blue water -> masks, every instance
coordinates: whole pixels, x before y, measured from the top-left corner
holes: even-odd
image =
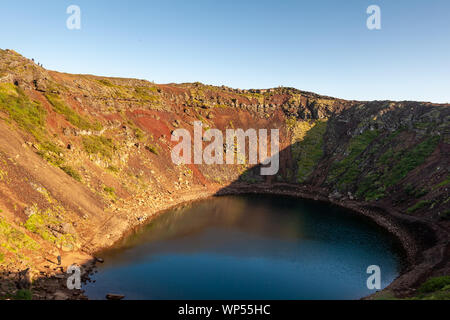
[[[96,282],[86,284],[83,288],[90,299],[103,299],[107,293],[123,293],[127,299],[357,299],[375,292],[366,287],[368,265],[378,265],[381,269],[382,289],[398,276],[401,260],[396,240],[369,221],[345,210],[324,204],[284,197],[252,196],[214,198],[191,204],[162,214],[150,223],[122,241],[117,247],[99,254],[106,262],[99,266],[98,272],[92,278]]]

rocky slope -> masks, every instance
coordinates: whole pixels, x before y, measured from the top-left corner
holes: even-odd
[[[450,106],[422,102],[348,101],[283,87],[264,90],[244,90],[204,85],[199,83],[159,85],[142,80],[67,74],[46,70],[11,50],[0,50],[0,267],[4,272],[0,297],[9,294],[28,267],[25,277],[37,279],[32,289],[34,298],[65,298],[69,293],[46,289],[41,280],[54,276],[61,278],[61,268],[54,263],[61,254],[63,269],[75,262],[83,265],[100,248],[111,246],[127,232],[160,211],[180,203],[220,193],[244,192],[249,185],[263,192],[288,193],[330,201],[369,215],[411,244],[408,255],[410,263],[409,275],[393,283],[394,294],[414,294],[414,288],[429,277],[449,274],[450,184]],[[280,171],[276,177],[263,178],[249,165],[174,165],[169,156],[175,142],[171,142],[171,132],[178,127],[192,132],[194,121],[201,121],[205,129],[255,128],[280,129]]]

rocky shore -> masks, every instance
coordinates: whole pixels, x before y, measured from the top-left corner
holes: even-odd
[[[231,186],[185,195],[174,200],[172,204],[166,204],[159,209],[145,210],[148,214],[147,220],[138,221],[123,233],[122,237],[126,237],[133,229],[150,222],[155,217],[176,206],[205,199],[212,196],[256,194],[265,194],[285,196],[322,202],[348,209],[355,214],[363,215],[391,233],[398,239],[405,252],[405,263],[399,277],[392,282],[386,289],[364,299],[375,299],[386,296],[409,297],[414,295],[418,286],[433,274],[447,274],[448,269],[438,269],[447,263],[450,258],[449,242],[450,238],[448,232],[432,222],[408,216],[385,208],[373,206],[372,204],[346,199],[340,201],[336,200],[324,190],[313,190],[309,188],[291,184],[257,185],[242,183],[238,183]],[[40,277],[33,284],[34,299],[55,299],[59,300],[72,299],[83,300],[88,299],[81,290],[69,290],[66,285],[68,275],[64,271],[64,267],[46,265],[46,271],[40,273]],[[83,283],[91,281],[89,276],[96,271],[96,265],[104,261],[92,256],[86,262],[82,263],[82,279]],[[73,257],[67,257],[63,260],[71,264]],[[11,278],[11,282],[17,283],[24,280]],[[422,237],[424,233],[428,234],[426,238]],[[138,209],[145,211],[144,207]]]

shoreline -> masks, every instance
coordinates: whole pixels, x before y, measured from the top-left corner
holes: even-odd
[[[264,194],[277,195],[322,202],[349,210],[354,213],[365,216],[398,239],[406,256],[405,266],[401,269],[398,277],[386,288],[372,295],[361,299],[373,299],[392,291],[395,297],[407,297],[414,293],[418,284],[426,279],[431,271],[448,258],[449,237],[447,232],[432,222],[421,219],[370,204],[347,199],[343,200],[335,200],[324,190],[313,190],[304,186],[285,183],[263,184],[258,185],[242,183],[237,183],[232,186],[205,188],[200,191],[180,195],[177,199],[161,208],[150,210],[146,219],[138,221],[127,226],[118,238],[106,245],[97,247],[88,253],[81,251],[85,258],[83,262],[77,261],[82,267],[82,283],[91,282],[90,277],[96,270],[96,264],[102,261],[96,257],[103,250],[114,247],[119,242],[131,234],[138,228],[149,223],[152,219],[176,207],[217,196],[255,194]],[[84,300],[88,299],[83,290],[70,290],[65,286],[67,275],[63,273],[37,279],[38,291],[48,292],[50,288],[57,288],[56,292],[52,293],[53,299],[62,300],[67,299]],[[73,261],[64,258],[64,265],[71,265]],[[429,237],[424,239],[423,232],[429,233]],[[78,257],[77,251],[72,255]],[[62,268],[59,265],[56,269]]]

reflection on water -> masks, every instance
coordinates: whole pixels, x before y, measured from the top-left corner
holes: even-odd
[[[282,197],[256,196],[215,198],[195,203],[164,213],[123,241],[116,248],[100,253],[105,260],[94,277],[95,282],[83,287],[91,299],[103,299],[106,293],[113,292],[125,294],[128,299],[351,299],[360,298],[371,293],[366,287],[367,267],[374,264],[381,266],[383,286],[387,286],[397,275],[400,259],[396,253],[394,239],[372,224],[344,210],[323,204]]]

